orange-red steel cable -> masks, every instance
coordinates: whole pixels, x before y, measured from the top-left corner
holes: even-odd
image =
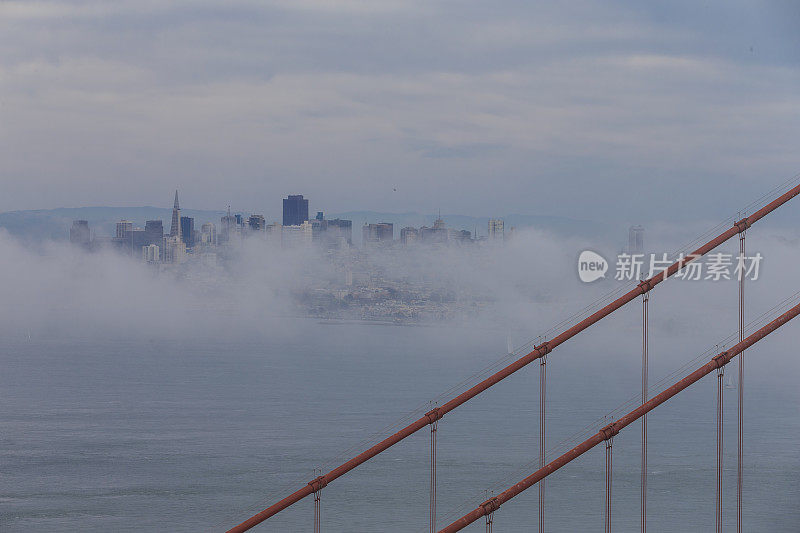
[[[800,303],[799,303],[731,348],[716,355],[707,363],[619,419],[605,426],[597,433],[503,492],[481,504],[474,510],[442,529],[438,533],[455,533],[489,513],[498,510],[500,506],[534,485],[538,482],[599,444],[612,438],[624,428],[709,374],[721,369],[737,355],[779,328],[800,314]]]
[[[732,227],[700,247],[684,259],[676,262],[663,271],[642,282],[638,286],[550,340],[535,347],[531,352],[515,361],[407,426],[344,463],[299,489],[229,530],[228,533],[242,533],[315,492],[315,486],[319,484],[325,485],[352,470],[455,409],[530,363],[546,355],[552,350],[651,289],[689,264],[741,232],[800,193],[800,185],[797,185],[748,217],[736,222]]]

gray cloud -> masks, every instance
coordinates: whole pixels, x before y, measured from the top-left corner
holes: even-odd
[[[289,192],[305,192],[320,210],[445,210],[477,214],[519,212],[601,218],[662,219],[674,213],[695,218],[724,216],[798,170],[795,139],[800,128],[798,37],[789,22],[798,18],[792,3],[674,4],[666,7],[585,2],[540,7],[524,2],[326,2],[309,0],[298,2],[58,2],[2,2],[0,10],[0,176],[4,191],[0,210],[62,206],[159,204],[172,187],[180,186],[188,207],[219,208],[229,203],[243,210],[263,211]],[[399,183],[404,184],[399,194],[387,195]]]

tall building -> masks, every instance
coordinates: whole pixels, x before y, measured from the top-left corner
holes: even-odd
[[[219,240],[223,243],[229,242],[233,236],[236,228],[236,218],[231,215],[230,205],[227,208],[227,214],[221,218],[221,235]]]
[[[502,241],[504,238],[504,221],[501,219],[490,219],[488,223],[488,237],[489,241]]]
[[[133,223],[126,220],[122,220],[116,224],[116,239],[128,239],[130,233],[133,229]]]
[[[142,247],[142,258],[144,262],[151,263],[157,263],[160,258],[160,251],[159,246],[154,244],[150,244]]]
[[[169,236],[164,238],[164,241],[162,250],[164,263],[171,263],[175,264],[180,263],[185,259],[186,250],[186,246],[179,236]]]
[[[629,235],[628,252],[632,254],[635,253],[642,253],[644,250],[644,228],[640,225],[634,225],[629,228]]]
[[[330,236],[342,239],[348,245],[352,245],[352,220],[338,219],[327,220],[327,230]]]
[[[418,234],[419,240],[427,244],[442,244],[448,242],[449,231],[443,219],[442,220],[440,215],[435,221],[433,227],[422,226],[419,230]]]
[[[251,231],[259,231],[257,232],[264,231],[266,225],[266,221],[264,216],[255,214],[248,217],[248,225]]]
[[[215,224],[209,222],[202,225],[201,229],[200,240],[200,244],[206,246],[215,246],[217,240]]]
[[[459,230],[452,228],[448,228],[448,241],[463,244],[472,242],[472,236],[470,231],[466,230]]]
[[[154,244],[158,246],[162,245],[163,238],[164,234],[163,229],[163,222],[160,220],[147,220],[145,226],[145,241],[147,245]]]
[[[74,220],[69,232],[70,236],[70,243],[87,247],[90,243],[90,231],[88,221],[84,220]]]
[[[365,224],[362,229],[362,243],[364,247],[378,243],[391,243],[393,240],[393,223],[385,223],[369,224]]]
[[[180,216],[180,211],[178,197],[178,192],[176,189],[175,194],[174,205],[172,215],[171,227],[170,232],[170,237],[181,237]]]
[[[281,243],[283,248],[300,248],[311,247],[313,240],[313,233],[312,226],[308,221],[304,221],[302,224],[289,226],[282,226],[281,231]]]
[[[188,249],[194,246],[194,218],[190,217],[180,216],[181,239]]]
[[[402,245],[406,246],[418,240],[419,232],[416,228],[412,227],[403,227],[400,232],[400,238]]]
[[[115,237],[111,240],[119,249],[129,253],[141,246],[144,242],[144,236],[145,232],[140,228],[134,228],[132,222],[126,220],[122,220],[116,224],[116,230]]]
[[[302,195],[290,195],[285,199],[283,199],[283,226],[299,226],[304,222],[309,220],[308,199],[304,199]]]

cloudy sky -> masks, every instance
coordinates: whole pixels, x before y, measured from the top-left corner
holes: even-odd
[[[791,1],[630,3],[581,1],[538,5],[528,1],[304,0],[159,1],[140,0],[111,2],[0,2],[0,211],[90,205],[170,205],[172,188],[180,188],[184,207],[219,209],[230,203],[237,210],[278,213],[280,197],[301,192],[312,199],[312,210],[436,211],[480,215],[522,213],[644,221],[667,218],[670,213],[697,219],[724,217],[800,171],[800,4]]]

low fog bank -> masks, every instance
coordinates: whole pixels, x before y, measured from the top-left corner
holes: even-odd
[[[0,230],[0,301],[0,329],[11,338],[43,337],[112,338],[231,338],[254,340],[276,337],[287,339],[310,332],[318,322],[375,320],[386,307],[393,314],[382,323],[469,329],[473,334],[488,330],[505,337],[516,348],[603,296],[622,287],[624,282],[613,280],[618,243],[566,237],[532,229],[518,231],[502,245],[417,247],[341,252],[275,249],[259,239],[248,239],[219,264],[192,260],[174,269],[158,270],[136,258],[110,250],[88,253],[65,243],[49,242],[33,249]],[[686,339],[686,347],[705,347],[736,330],[736,280],[700,281],[670,280],[652,292],[651,309],[653,342],[671,346]],[[748,321],[800,289],[793,275],[800,260],[800,237],[795,229],[753,229],[748,231],[748,253],[760,252],[763,257],[758,281],[747,282]],[[615,314],[615,323],[593,328],[587,340],[613,346],[621,335],[629,339],[619,349],[635,354],[640,316],[638,303]],[[674,252],[697,234],[669,226],[648,228],[646,252]],[[602,254],[611,264],[605,278],[592,283],[581,283],[577,271],[577,255],[588,249]],[[427,299],[418,314],[396,319],[397,309],[411,308],[418,292]],[[736,254],[739,242],[734,238],[719,251]]]

